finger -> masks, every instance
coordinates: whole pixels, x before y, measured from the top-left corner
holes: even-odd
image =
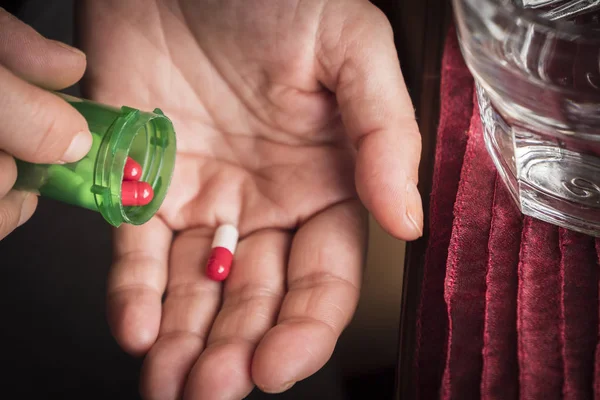
[[[333,5],[325,11],[317,45],[317,52],[322,69],[319,73],[321,81],[336,94],[344,126],[358,150],[356,173],[356,186],[361,199],[381,225],[390,233],[401,239],[410,240],[418,238],[422,233],[423,218],[422,201],[416,186],[418,182],[418,168],[421,151],[421,141],[412,103],[402,76],[390,25],[384,14],[368,1],[357,0],[346,4],[343,14]]]
[[[0,65],[0,122],[0,148],[19,159],[34,163],[75,162],[85,156],[92,146],[92,137],[88,129],[87,123],[83,116],[79,113],[65,101],[53,93],[45,91],[26,82],[17,77],[5,68]]]
[[[173,241],[169,273],[169,279],[163,307],[163,317],[157,342],[152,348],[144,362],[141,380],[141,391],[145,399],[177,399],[181,397],[186,377],[205,346],[207,336],[221,302],[221,284],[207,278],[204,267],[209,256],[213,231],[197,229],[184,232]]]
[[[17,178],[17,169],[15,161],[13,157],[2,151],[0,151],[0,200],[13,188]]]
[[[59,90],[75,84],[83,75],[86,65],[86,58],[83,52],[65,44],[45,38],[33,29],[0,7],[0,63],[19,77],[35,85],[52,90]]]
[[[0,240],[27,221],[33,214],[37,206],[37,196],[23,192],[11,191],[15,183],[17,176],[17,170],[15,161],[11,156],[4,152],[0,151]]]
[[[142,226],[124,225],[114,231],[115,261],[108,276],[107,299],[107,311],[109,324],[114,337],[122,348],[127,352],[134,355],[144,354],[154,343],[158,335],[161,318],[162,297],[168,276],[168,258],[172,235],[171,231],[159,218],[154,218]]]
[[[262,337],[275,323],[285,289],[285,275],[291,238],[290,233],[274,230],[265,230],[253,234],[240,242],[235,255],[235,264],[224,286],[223,304],[210,331],[207,347],[198,360],[189,375],[185,390],[185,399],[244,399],[252,390],[254,386],[250,372],[252,357],[257,344]]]
[[[258,345],[252,363],[252,377],[257,386],[266,392],[280,392],[289,388],[294,383],[311,375],[323,366],[330,357],[339,336],[351,319],[357,305],[366,245],[367,218],[357,201],[339,204],[314,217],[299,229],[294,238],[291,249],[287,281],[288,290],[279,313],[277,325],[268,332]]]
[[[12,190],[0,200],[0,240],[4,239],[9,234],[28,220],[33,214],[37,205],[37,196],[31,193]]]

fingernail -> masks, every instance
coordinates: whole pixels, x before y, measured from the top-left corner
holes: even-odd
[[[26,192],[22,192],[23,200],[20,213],[20,217],[18,222],[17,227],[19,227],[29,220],[35,211],[35,207],[36,203],[29,197],[31,196],[35,196],[34,194]]]
[[[409,222],[415,232],[420,238],[423,234],[422,226],[423,222],[423,213],[422,202],[420,194],[416,185],[411,181],[406,185],[406,201],[407,199],[406,208],[406,215]]]
[[[77,134],[73,139],[60,161],[64,163],[69,163],[78,161],[84,157],[90,150],[92,145],[92,137],[90,132],[82,131]]]
[[[284,392],[290,389],[296,382],[294,381],[293,381],[285,383],[278,388],[277,389],[263,388],[263,392],[270,394],[276,394]]]
[[[74,47],[62,42],[56,40],[48,39],[59,46],[76,54],[80,56],[86,57],[85,53],[82,51]]]
[[[283,392],[288,390],[293,386],[294,386],[296,382],[294,381],[290,382],[289,382],[281,386],[283,387],[280,388],[280,392]]]

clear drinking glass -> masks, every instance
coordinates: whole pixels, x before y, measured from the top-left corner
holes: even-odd
[[[539,10],[524,9],[511,0],[453,0],[454,11],[460,46],[467,64],[475,79],[486,146],[503,180],[523,213],[551,223],[595,236],[600,236],[600,25],[597,14],[585,14],[572,20],[552,21],[541,17]]]

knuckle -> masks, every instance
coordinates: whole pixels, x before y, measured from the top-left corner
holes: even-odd
[[[386,14],[380,9],[373,5],[368,13],[369,26],[372,26],[373,34],[382,37],[393,39],[393,31],[392,26]]]
[[[370,48],[374,51],[379,49],[383,46],[388,46],[391,40],[393,44],[394,36],[392,26],[386,14],[379,8],[373,4],[367,3],[365,7],[358,9],[347,18],[342,34],[342,39],[350,45],[354,44],[364,51]]]

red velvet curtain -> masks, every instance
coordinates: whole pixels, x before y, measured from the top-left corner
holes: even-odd
[[[553,226],[521,215],[499,177],[485,149],[472,79],[460,53],[453,28],[447,39],[442,66],[441,110],[430,212],[431,233],[427,251],[416,332],[415,369],[418,399],[600,399],[600,348],[598,344],[598,297],[600,240]]]

